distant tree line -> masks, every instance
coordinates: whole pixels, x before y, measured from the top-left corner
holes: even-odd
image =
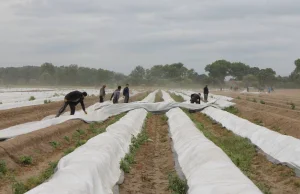
[[[193,69],[189,69],[181,63],[168,64],[164,65],[155,65],[148,69],[139,66],[135,67],[129,75],[106,70],[99,68],[99,69],[84,67],[79,67],[78,65],[60,66],[55,66],[50,63],[45,63],[40,66],[8,67],[4,68],[0,68],[0,85],[49,85],[53,86],[57,85],[64,86],[98,86],[101,84],[122,84],[127,83],[138,86],[142,85],[149,86],[190,86],[205,85],[224,86],[227,77],[234,83],[239,83],[246,87],[261,87],[270,86],[290,88],[300,88],[300,59],[295,60],[295,70],[287,77],[277,76],[275,71],[271,68],[261,69],[258,67],[251,67],[241,62],[231,62],[224,60],[218,60],[210,64],[206,65],[205,70],[208,74],[199,74]]]

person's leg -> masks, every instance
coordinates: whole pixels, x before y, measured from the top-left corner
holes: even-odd
[[[103,96],[100,96],[100,103],[103,103],[104,101]]]
[[[68,102],[64,102],[63,106],[62,106],[56,116],[57,117],[59,117],[65,110],[68,105]]]
[[[69,103],[71,114],[69,115],[74,115],[75,114],[75,110],[76,104],[74,103]]]
[[[124,101],[124,103],[128,103],[129,101],[129,95],[126,95]]]

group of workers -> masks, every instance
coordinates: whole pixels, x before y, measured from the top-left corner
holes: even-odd
[[[191,93],[191,97],[190,101],[193,105],[193,103],[200,104],[201,98],[201,93],[198,94],[196,93],[192,94]],[[208,97],[209,91],[208,86],[206,85],[203,90],[204,96],[204,102],[207,102],[208,101]]]
[[[59,117],[65,110],[67,106],[69,106],[71,111],[71,115],[74,115],[76,105],[80,103],[83,110],[86,115],[87,113],[85,109],[84,100],[84,99],[87,95],[87,93],[86,92],[74,91],[67,94],[64,99],[64,103],[63,105],[58,112],[56,116],[57,117]],[[120,97],[121,87],[122,86],[118,86],[118,88],[113,92],[111,97],[110,100],[113,100],[113,104],[119,103],[118,102]],[[126,84],[126,87],[123,89],[124,103],[128,103],[129,101],[129,84]],[[106,90],[105,92],[106,85],[103,85],[100,90],[100,93],[99,98],[100,98],[99,102],[102,103],[103,103],[106,95]]]
[[[69,106],[71,111],[71,115],[74,115],[75,111],[75,108],[78,103],[80,103],[82,108],[86,115],[87,113],[85,109],[84,100],[84,99],[87,95],[87,92],[74,91],[69,93],[68,93],[65,97],[63,106],[60,109],[56,116],[57,117],[59,117],[65,110],[67,106]],[[118,87],[112,94],[110,98],[113,102],[113,104],[114,104],[118,103],[120,96],[121,90],[121,86],[118,86]],[[193,105],[193,103],[200,104],[201,98],[201,94],[199,93],[195,93],[191,95],[191,97],[190,101]],[[123,89],[124,103],[128,103],[129,101],[129,84],[126,84],[126,87]],[[101,103],[103,103],[106,95],[106,90],[105,92],[106,85],[103,85],[100,90],[99,101]],[[204,102],[207,102],[209,92],[207,84],[204,88]]]

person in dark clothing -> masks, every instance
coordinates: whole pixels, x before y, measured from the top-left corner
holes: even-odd
[[[207,102],[208,98],[209,90],[207,84],[204,88],[204,101]]]
[[[192,94],[191,97],[190,101],[193,105],[193,103],[200,104],[200,98],[201,100],[200,95],[202,94]]]
[[[113,104],[119,103],[118,102],[120,96],[121,86],[118,86],[118,87],[113,93],[110,99],[111,101],[113,98]]]
[[[64,103],[64,104],[61,108],[57,114],[56,117],[59,117],[65,110],[68,104],[71,110],[71,115],[74,115],[75,111],[75,108],[78,103],[80,103],[82,108],[86,115],[87,113],[85,109],[85,106],[83,101],[84,99],[87,95],[87,93],[85,92],[74,91],[69,93],[65,96]]]
[[[105,95],[106,95],[105,91],[106,85],[105,86],[104,84],[100,90],[100,103],[103,103],[104,101]]]
[[[126,86],[123,90],[123,96],[125,97],[124,102],[124,103],[128,103],[129,101],[129,84],[126,84]]]

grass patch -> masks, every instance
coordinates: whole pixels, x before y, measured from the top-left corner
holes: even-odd
[[[0,160],[0,177],[4,176],[7,172],[7,168],[6,163],[4,160]]]
[[[134,157],[135,157],[137,151],[143,143],[144,144],[147,140],[148,142],[148,136],[145,129],[143,129],[143,131],[136,137],[132,136],[131,141],[130,150],[121,161],[120,163],[120,167],[125,173],[129,173],[130,171],[130,166],[135,163]],[[148,114],[147,117],[148,118],[153,114]]]
[[[34,96],[30,96],[29,101],[32,101],[36,99]]]
[[[224,109],[224,111],[226,111],[232,114],[237,115],[239,112],[238,108],[235,107],[235,106],[231,106]]]
[[[256,148],[248,139],[240,137],[235,135],[231,132],[226,130],[221,134],[217,133],[213,133],[211,128],[203,125],[202,123],[198,122],[193,114],[188,114],[194,122],[199,130],[201,130],[205,136],[224,151],[233,162],[246,176],[251,177],[254,172],[253,172],[251,167],[253,158],[256,156]],[[264,183],[254,180],[254,182],[263,193],[270,193],[270,187]]]
[[[265,104],[265,101],[261,100],[260,101],[261,104]]]
[[[69,154],[75,150],[75,148],[71,147],[73,148],[69,148],[64,151],[64,156],[68,155]]]
[[[47,180],[53,175],[58,163],[59,162],[50,162],[49,165],[49,167],[38,176],[29,178],[25,183],[15,181],[13,185],[12,184],[12,189],[14,194],[22,194],[39,185]]]
[[[281,130],[281,128],[277,126],[273,126],[272,129],[275,131],[280,132]]]
[[[168,177],[169,183],[169,190],[170,188],[173,192],[173,194],[186,194],[188,190],[188,188],[187,181],[185,180],[180,179],[176,173],[174,172],[175,173],[170,173]]]
[[[293,102],[291,103],[290,103],[292,111],[293,110],[295,110],[296,106]]]
[[[264,124],[262,120],[260,119],[254,119],[254,123],[261,126],[264,126]]]
[[[169,91],[170,96],[177,102],[184,102],[184,98],[180,95],[174,94],[176,93],[170,93]]]
[[[51,103],[51,100],[44,100],[44,104],[48,104]]]
[[[25,165],[29,165],[32,164],[32,157],[30,156],[21,156],[20,158],[20,162]]]
[[[257,103],[257,101],[254,97],[252,101],[252,102]]]
[[[155,102],[163,102],[164,101],[162,97],[162,93],[160,89],[156,94],[155,98]]]
[[[52,141],[48,143],[52,146],[52,147],[56,149],[58,147],[59,147],[60,144],[59,143],[55,141]]]
[[[68,142],[70,142],[70,138],[68,136],[64,136],[64,140]]]

